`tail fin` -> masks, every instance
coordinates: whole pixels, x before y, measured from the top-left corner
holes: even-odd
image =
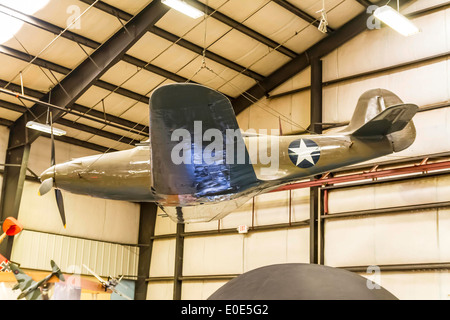
[[[353,132],[353,136],[368,136],[387,135],[403,130],[409,123],[418,110],[418,106],[411,104],[402,104],[400,105],[392,106],[386,109],[360,127],[360,128]]]
[[[344,131],[349,132],[355,137],[368,138],[372,137],[387,136],[391,140],[395,153],[403,150],[410,146],[415,140],[416,132],[412,119],[418,110],[418,106],[411,104],[405,104],[400,98],[390,91],[383,89],[376,89],[365,92],[360,98],[349,126]]]
[[[65,281],[65,278],[62,273],[60,269],[53,260],[51,260],[52,274],[56,275],[61,281]]]

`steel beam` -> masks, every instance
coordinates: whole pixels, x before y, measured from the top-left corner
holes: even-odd
[[[93,127],[63,118],[59,118],[56,122],[65,126],[77,129],[86,132],[95,134],[115,141],[120,141],[127,144],[133,144],[141,142],[140,140],[134,140],[127,137],[106,131],[105,130]],[[13,111],[18,112],[23,114],[29,111],[28,108],[22,105],[18,105],[4,100],[0,100],[0,107]],[[126,131],[127,129],[107,122],[94,117],[83,114],[71,110],[67,113],[86,119],[98,122],[104,125],[114,127]],[[130,129],[128,132],[130,133],[148,137],[148,135],[135,130]],[[4,90],[0,88],[0,92],[3,92]]]
[[[319,27],[320,23],[320,21],[302,10],[287,1],[283,0],[271,0],[274,2],[302,19],[316,27]],[[327,27],[327,33],[331,34],[334,30],[334,29],[328,26]]]
[[[92,143],[74,138],[66,136],[56,136],[53,138],[57,141],[59,141],[78,146],[99,152],[103,153],[110,152],[118,151],[118,150],[111,148],[109,148]],[[0,125],[5,126],[9,128],[10,127],[14,124],[14,121],[13,121],[6,119],[0,118]],[[43,133],[42,136],[50,139],[51,138],[49,134]],[[1,173],[4,174],[4,172]]]
[[[84,117],[88,119],[118,128],[125,127],[125,130],[128,131],[141,134],[142,136],[149,137],[148,131],[149,133],[148,126],[147,126],[116,116],[77,104],[74,104],[71,109],[72,110],[79,112],[78,116]],[[24,88],[24,93],[28,96],[37,99],[42,99],[45,95],[44,93],[25,87]],[[2,106],[11,110],[21,112],[22,109],[16,110],[17,105],[7,103]],[[13,84],[9,85],[10,91],[19,92],[21,91],[20,86]],[[3,87],[8,83],[5,81],[0,79],[0,87]],[[85,116],[92,116],[89,118]],[[26,108],[21,106],[19,107]]]
[[[182,279],[181,281],[183,266],[184,242],[184,237],[181,235],[184,233],[185,225],[182,223],[178,223],[177,226],[175,240],[175,265],[174,269],[173,292],[173,300],[181,300],[182,290]]]
[[[146,300],[147,294],[147,288],[148,286],[146,281],[149,277],[149,272],[150,268],[153,244],[153,238],[155,229],[157,213],[157,206],[153,203],[140,203],[140,210],[139,232],[138,237],[139,249],[138,272],[138,279],[135,285],[135,300]]]
[[[311,62],[311,100],[310,113],[311,121],[310,129],[317,134],[322,134],[322,127],[317,124],[322,122],[322,61],[318,58],[314,58]],[[312,186],[310,189],[310,263],[317,264],[319,263],[319,235],[320,231],[319,229],[320,191],[318,186]]]
[[[368,7],[372,5],[374,5],[374,3],[373,3],[369,0],[355,0],[363,6],[367,8]]]

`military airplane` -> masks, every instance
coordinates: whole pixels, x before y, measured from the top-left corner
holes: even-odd
[[[122,281],[123,275],[118,279],[114,277],[108,277],[108,281],[106,281],[90,269],[85,265],[83,263],[83,265],[101,284],[105,291],[110,290],[114,292],[125,299],[132,300],[132,299],[120,291],[116,289],[117,285]]]
[[[281,186],[339,168],[362,162],[404,150],[415,141],[416,131],[412,119],[418,109],[417,105],[405,103],[393,93],[384,89],[376,89],[365,92],[359,99],[349,125],[342,131],[328,134],[286,135],[271,135],[255,132],[241,133],[230,100],[220,93],[203,85],[184,83],[165,85],[155,89],[150,98],[150,140],[132,149],[81,158],[55,165],[44,171],[40,177],[41,181],[40,194],[44,194],[54,187],[74,193],[110,199],[138,202],[154,202],[170,217],[178,223],[201,222],[221,219],[256,195],[273,190]]]
[[[66,281],[60,269],[53,260],[51,260],[52,272],[43,279],[37,282],[35,281],[29,276],[22,271],[15,263],[9,262],[9,266],[13,273],[18,283],[13,289],[14,290],[20,289],[22,291],[17,298],[18,300],[24,298],[28,300],[42,300],[43,298],[40,287],[44,286],[47,282],[51,278],[55,275],[62,281]]]

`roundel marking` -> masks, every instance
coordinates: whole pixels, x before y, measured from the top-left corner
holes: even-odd
[[[318,145],[312,140],[306,139],[299,139],[291,142],[288,149],[288,152],[290,159],[293,163],[295,165],[300,168],[306,169],[314,166],[318,161],[320,157],[320,149]]]

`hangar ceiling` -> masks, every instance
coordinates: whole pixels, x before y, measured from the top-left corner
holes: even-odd
[[[52,103],[69,110],[60,115],[56,126],[67,131],[64,141],[100,151],[107,151],[128,149],[138,142],[148,139],[148,100],[153,90],[163,84],[189,81],[212,87],[228,96],[238,113],[295,74],[295,69],[309,65],[308,50],[320,44],[323,51],[333,49],[333,42],[326,42],[363,13],[371,2],[367,0],[271,0],[187,0],[194,6],[206,13],[204,17],[193,19],[167,7],[158,0],[102,0],[49,0],[45,6],[32,14],[12,6],[19,1],[0,0],[0,12],[21,23],[20,29],[9,39],[0,44],[0,88],[20,93],[22,82],[25,96]],[[28,109],[34,106],[36,102],[0,93],[0,123],[12,127]],[[134,28],[129,28],[127,23],[146,9],[151,12],[160,11],[138,37]],[[135,38],[125,49],[124,54],[111,50],[114,46],[102,50],[111,39],[120,38],[124,31]],[[324,2],[329,25],[327,35],[317,29]],[[72,99],[62,105],[54,102],[51,96],[59,91],[70,92]],[[95,54],[104,58],[114,58],[107,64],[98,65]],[[83,84],[86,72],[94,80]],[[74,85],[80,95],[71,95]],[[65,85],[66,80],[72,80],[73,86]],[[39,118],[43,114],[31,115]]]

